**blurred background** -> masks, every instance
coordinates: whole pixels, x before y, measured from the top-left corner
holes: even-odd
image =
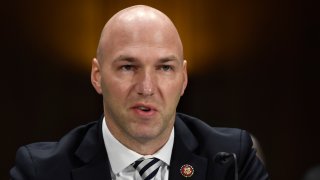
[[[320,58],[320,22],[319,5],[312,1],[272,0],[247,0],[243,1],[223,0],[202,1],[168,0],[150,0],[146,1],[124,0],[30,0],[1,1],[0,11],[1,25],[1,123],[1,144],[0,179],[9,179],[8,170],[14,165],[15,153],[19,146],[38,141],[55,141],[74,127],[98,119],[102,112],[101,97],[96,94],[90,83],[90,71],[91,61],[95,54],[100,33],[106,21],[119,10],[135,4],[144,4],[152,6],[166,13],[177,26],[184,44],[185,57],[188,61],[189,83],[186,93],[181,100],[178,111],[193,115],[214,126],[225,126],[246,129],[258,139],[262,148],[266,165],[273,180],[300,180],[308,169],[320,164],[319,125],[319,69],[318,62]]]

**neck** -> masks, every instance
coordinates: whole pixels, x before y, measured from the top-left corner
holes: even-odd
[[[173,127],[172,125],[172,128],[167,128],[161,133],[157,136],[155,137],[145,138],[141,138],[133,137],[128,135],[126,136],[122,133],[120,131],[116,131],[116,130],[109,126],[109,123],[106,123],[111,134],[122,144],[133,151],[134,151],[139,154],[144,155],[150,155],[154,154],[162,148],[167,142],[171,134]]]
[[[171,132],[172,129],[167,129],[171,131],[169,131],[158,137],[154,138],[141,138],[137,139],[137,138],[118,137],[114,136],[118,139],[118,141],[128,148],[142,155],[150,155],[154,154],[162,148],[167,142],[170,136]]]
[[[154,154],[158,151],[164,146],[166,142],[160,144],[156,143],[133,143],[127,144],[129,143],[123,143],[126,147],[134,151],[139,154],[144,155],[150,155]]]

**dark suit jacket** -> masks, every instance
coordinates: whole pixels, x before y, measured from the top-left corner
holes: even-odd
[[[181,166],[187,164],[191,165],[194,169],[194,173],[190,180],[234,180],[235,163],[233,158],[215,157],[220,152],[235,153],[237,157],[237,162],[239,175],[239,179],[244,180],[264,180],[269,179],[267,172],[262,164],[256,156],[255,151],[252,147],[252,142],[248,133],[242,130],[227,128],[212,128],[196,118],[181,114],[177,114],[175,125],[175,136],[171,162],[169,169],[169,180],[187,179],[181,175],[180,170]],[[10,171],[11,178],[15,180],[111,180],[110,167],[102,135],[102,118],[99,121],[90,123],[86,125],[78,127],[67,134],[58,142],[49,142],[35,143],[21,147],[17,151],[15,166]]]

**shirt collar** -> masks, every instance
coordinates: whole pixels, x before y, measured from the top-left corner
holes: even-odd
[[[171,157],[174,140],[174,127],[172,130],[169,138],[165,145],[158,151],[155,154],[151,155],[144,156],[133,151],[129,149],[122,144],[112,135],[107,126],[104,117],[102,125],[102,130],[104,142],[106,148],[110,163],[112,171],[116,174],[120,172],[133,163],[137,160],[143,158],[143,159],[150,158],[154,157],[159,159],[166,163],[169,167],[170,163]]]

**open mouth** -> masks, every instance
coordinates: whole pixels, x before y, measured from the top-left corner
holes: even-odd
[[[138,106],[137,108],[142,111],[147,112],[151,111],[151,108],[143,106]]]
[[[147,117],[155,115],[157,112],[157,111],[156,107],[151,104],[140,103],[136,103],[136,104],[132,106],[132,108],[136,114],[138,114],[140,116],[149,116]]]

